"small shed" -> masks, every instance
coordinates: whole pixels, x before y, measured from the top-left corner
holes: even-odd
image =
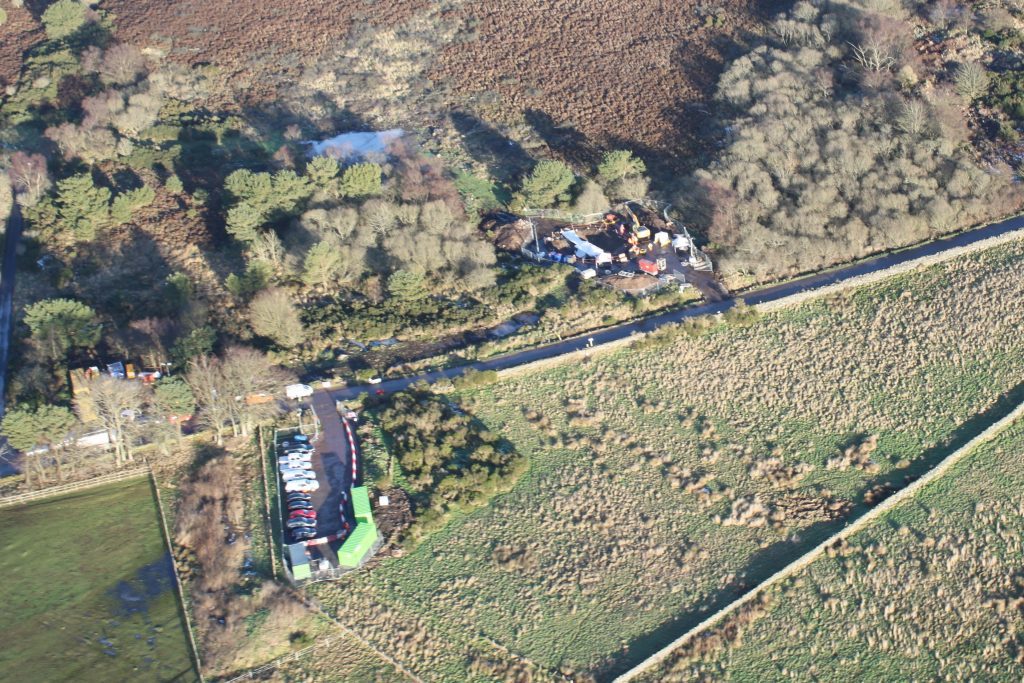
[[[291,566],[293,578],[299,580],[310,578],[311,574],[310,560],[304,543],[293,543],[288,546],[289,554],[289,561]]]

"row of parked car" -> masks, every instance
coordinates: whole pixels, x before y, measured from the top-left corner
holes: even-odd
[[[288,516],[286,526],[295,541],[309,540],[316,537],[317,513],[312,502],[311,493],[317,491],[320,485],[312,466],[312,457],[314,450],[307,437],[303,435],[293,435],[278,445],[278,462],[280,475],[284,486],[285,500]]]

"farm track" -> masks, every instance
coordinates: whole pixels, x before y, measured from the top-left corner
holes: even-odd
[[[685,645],[695,637],[718,623],[723,619],[754,600],[772,586],[802,570],[825,553],[828,548],[864,529],[885,514],[909,499],[946,473],[951,468],[973,452],[981,445],[992,440],[1024,416],[1024,403],[1020,403],[1012,411],[995,422],[945,458],[921,477],[885,500],[822,542],[727,605],[710,615],[665,647],[636,666],[616,677],[613,683],[626,683],[643,674],[651,671],[670,656],[673,651]]]

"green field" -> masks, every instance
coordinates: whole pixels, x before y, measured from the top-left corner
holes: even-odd
[[[1024,515],[1024,425],[1019,423],[991,443],[984,446],[909,501],[878,519],[871,527],[849,538],[848,543],[768,592],[768,606],[733,639],[717,640],[717,647],[685,648],[643,681],[727,680],[752,682],[790,680],[952,680],[1019,681],[1024,667]]]
[[[0,604],[0,679],[32,681],[197,681],[174,583],[173,570],[161,531],[157,508],[148,478],[141,478],[95,488],[0,511],[0,573],[3,577]]]
[[[815,545],[882,492],[902,486],[1002,414],[1008,401],[1019,398],[1023,349],[1024,244],[1013,243],[840,295],[766,315],[750,326],[718,325],[702,336],[675,335],[653,343],[521,375],[459,396],[465,407],[531,458],[531,467],[511,492],[458,519],[411,551],[339,585],[317,585],[310,590],[345,622],[429,680],[464,676],[467,661],[474,680],[502,679],[526,669],[539,679],[560,669],[604,678],[645,656]]]

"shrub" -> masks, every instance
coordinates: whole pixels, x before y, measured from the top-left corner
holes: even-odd
[[[69,37],[85,24],[87,17],[85,5],[77,0],[57,0],[44,11],[41,18],[47,36],[51,39],[57,40]]]
[[[494,370],[479,371],[474,369],[470,369],[462,375],[458,376],[454,381],[454,385],[456,389],[466,389],[484,386],[497,382],[499,377],[498,372]]]
[[[546,160],[538,163],[533,170],[523,181],[520,192],[521,201],[526,207],[535,208],[547,208],[559,203],[565,203],[572,199],[570,191],[575,181],[575,177],[572,171],[561,161]]]
[[[363,198],[379,194],[382,187],[382,169],[378,164],[367,162],[355,164],[346,168],[342,174],[340,186],[341,194],[346,197]]]

